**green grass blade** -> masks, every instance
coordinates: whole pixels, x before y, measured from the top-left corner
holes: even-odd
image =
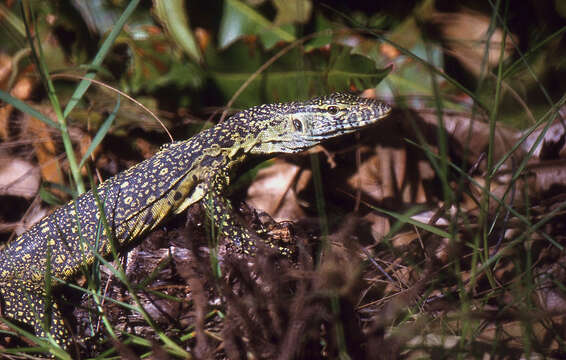
[[[528,65],[528,60],[535,55],[547,44],[561,36],[566,30],[566,25],[550,35],[546,38],[539,42],[532,48],[522,55],[504,71],[503,75],[502,75],[504,79],[510,78],[520,71],[522,64]]]
[[[25,28],[23,23],[19,17],[14,14],[11,10],[2,3],[0,3],[0,16],[3,22],[5,22],[22,37],[22,41],[25,38],[26,34]]]
[[[92,153],[101,142],[109,130],[116,117],[118,111],[120,107],[120,96],[118,96],[117,102],[115,107],[111,114],[109,115],[100,128],[92,141],[84,155],[79,164],[80,169],[88,159]]]
[[[18,99],[13,97],[9,94],[1,90],[0,91],[0,100],[1,100],[11,105],[15,108],[36,118],[48,125],[56,129],[60,129],[60,125],[47,117],[43,114],[24,102]]]
[[[94,67],[99,67],[110,50],[121,31],[126,21],[130,16],[141,0],[132,0],[124,11],[103,43],[91,64],[90,65]],[[62,115],[66,118],[78,103],[90,85],[91,82],[89,80],[94,78],[96,74],[95,72],[90,72],[85,75],[85,78],[79,83],[65,109]]]
[[[445,238],[452,238],[451,234],[434,226],[415,220],[410,217],[414,214],[418,211],[415,209],[411,210],[408,214],[401,214],[389,211],[382,208],[377,207],[373,206],[369,206],[373,209],[377,211],[392,217],[401,222],[413,225],[426,231]]]
[[[20,7],[25,27],[27,38],[30,45],[31,53],[33,59],[39,71],[40,77],[45,88],[50,102],[59,124],[59,129],[73,179],[75,182],[78,194],[85,193],[85,187],[77,163],[70,135],[66,123],[66,118],[63,116],[61,106],[49,73],[45,56],[44,57],[41,41],[39,41],[36,35],[32,33],[32,28],[38,28],[33,9],[32,4],[25,2],[21,2]]]
[[[70,360],[72,359],[68,353],[57,345],[50,336],[46,339],[39,337],[11,322],[3,318],[0,320],[19,335],[38,345],[37,347],[21,348],[16,348],[12,349],[6,348],[0,350],[0,354],[9,354],[20,355],[25,352],[35,353],[39,352],[48,353],[59,359]],[[1,335],[5,331],[0,331]]]
[[[327,219],[326,207],[324,197],[324,192],[322,182],[322,177],[320,167],[319,158],[317,154],[310,154],[311,169],[313,174],[313,182],[315,190],[316,205],[320,223],[320,228],[323,240],[323,247],[327,247],[327,237],[329,233],[328,218]]]

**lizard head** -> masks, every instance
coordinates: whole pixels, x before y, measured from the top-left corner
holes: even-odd
[[[262,123],[269,124],[257,132],[256,145],[251,149],[251,153],[263,154],[294,153],[306,150],[326,140],[354,132],[377,122],[388,115],[391,111],[391,107],[384,103],[374,100],[344,93],[335,93],[327,96],[314,98],[309,101],[267,105],[271,108],[263,108],[269,113],[272,108],[271,118]]]

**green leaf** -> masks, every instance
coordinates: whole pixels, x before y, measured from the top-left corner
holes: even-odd
[[[244,108],[263,103],[297,100],[330,91],[341,90],[347,90],[354,86],[359,90],[374,87],[388,74],[391,68],[377,69],[374,62],[363,56],[351,54],[351,47],[336,45],[329,51],[321,49],[305,53],[296,48],[284,55],[265,71],[255,78],[236,100],[235,106]],[[238,42],[221,53],[207,52],[207,62],[210,66],[210,73],[226,99],[230,99],[240,86],[251,77],[254,72],[272,56],[274,52],[263,52],[257,48],[251,48],[242,42]]]
[[[198,63],[202,63],[203,58],[193,33],[190,28],[188,17],[186,16],[185,1],[183,0],[154,0],[154,6],[155,14],[163,26],[174,40],[185,52],[188,56]]]
[[[346,89],[353,85],[360,90],[374,87],[392,71],[392,65],[382,69],[377,69],[374,62],[363,56],[355,55],[350,48],[345,47],[340,50],[334,51],[332,55],[326,78],[327,85],[329,89]]]
[[[220,49],[228,46],[244,35],[258,35],[264,47],[268,49],[272,47],[279,41],[291,42],[295,40],[295,35],[290,32],[291,26],[277,26],[271,22],[255,10],[242,2],[237,0],[226,0],[225,3],[218,36]]]
[[[20,18],[5,5],[2,3],[0,3],[0,16],[3,20],[4,27],[8,26],[10,31],[12,30],[19,36],[19,40],[25,39],[26,32],[25,27],[23,23]],[[3,30],[6,31],[6,28]]]
[[[316,14],[314,18],[314,26],[316,32],[320,33],[320,35],[307,42],[304,47],[306,52],[307,52],[321,48],[332,43],[333,38],[332,35],[333,24],[326,18],[320,14]],[[326,33],[323,31],[327,31]]]
[[[64,203],[59,197],[55,195],[50,191],[49,191],[48,187],[58,188],[58,187],[54,185],[56,184],[48,183],[42,185],[39,190],[39,195],[41,200],[46,203],[52,206],[60,206],[64,204]],[[64,187],[58,184],[57,184],[55,185],[59,185],[59,187]]]
[[[168,86],[173,86],[179,89],[183,89],[188,87],[192,89],[199,89],[204,83],[204,73],[201,67],[196,63],[192,61],[188,61],[177,48],[168,43],[167,39],[164,34],[152,34],[148,33],[145,38],[135,39],[126,33],[116,39],[116,44],[125,44],[130,48],[133,59],[129,65],[129,71],[122,79],[126,88],[130,92],[137,93],[142,91],[153,92],[160,88]]]

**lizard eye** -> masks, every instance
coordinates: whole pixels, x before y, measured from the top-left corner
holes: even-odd
[[[339,109],[335,106],[329,106],[327,109],[328,112],[332,115],[333,115],[337,114],[338,110]]]
[[[298,132],[302,132],[303,130],[303,126],[301,121],[297,119],[293,119],[293,125]]]

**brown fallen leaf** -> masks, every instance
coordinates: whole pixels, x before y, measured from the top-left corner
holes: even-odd
[[[43,181],[50,182],[56,184],[64,184],[63,174],[62,174],[57,157],[57,147],[54,138],[54,130],[38,119],[24,113],[23,122],[24,126],[23,135],[34,138],[33,145]],[[52,109],[46,106],[39,109],[42,113],[53,119],[55,118]],[[66,196],[63,192],[57,191],[55,188],[53,191],[59,196]]]
[[[299,219],[305,215],[300,205],[296,195],[297,178],[302,169],[298,166],[282,161],[276,161],[274,164],[259,171],[253,183],[248,189],[246,200],[253,208],[264,211],[271,215],[277,221],[291,221]],[[311,172],[306,170],[301,173]]]
[[[29,199],[33,198],[39,189],[40,179],[38,169],[32,164],[26,161],[19,159],[13,159],[0,165],[0,195],[6,195],[22,197]]]
[[[458,60],[462,65],[466,69],[476,76],[480,75],[485,66],[492,67],[496,66],[500,61],[504,61],[512,55],[514,51],[514,44],[518,44],[518,39],[515,34],[505,34],[511,38],[506,38],[503,56],[501,59],[501,47],[503,43],[504,33],[502,29],[498,27],[493,32],[489,38],[490,26],[490,17],[481,13],[470,10],[464,10],[454,13],[442,13],[438,12],[432,15],[431,21],[439,26],[444,41],[448,49],[447,52]],[[487,60],[487,64],[484,64],[485,60],[486,48],[489,44]]]

